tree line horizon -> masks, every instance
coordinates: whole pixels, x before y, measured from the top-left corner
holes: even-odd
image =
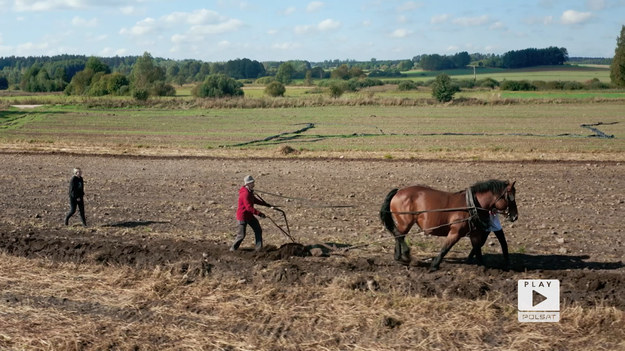
[[[304,79],[308,70],[312,79],[330,78],[329,71],[345,65],[349,68],[355,67],[368,72],[369,77],[401,77],[401,72],[417,68],[427,71],[435,71],[460,68],[464,68],[470,64],[480,67],[505,68],[521,68],[545,65],[561,65],[570,60],[566,48],[549,47],[544,49],[536,49],[532,48],[507,52],[502,55],[461,52],[453,55],[426,54],[415,56],[411,59],[385,60],[377,60],[373,58],[369,61],[343,60],[326,60],[322,62],[314,62],[302,60],[276,61],[258,61],[245,58],[219,62],[209,62],[192,59],[177,60],[158,58],[153,58],[155,65],[165,70],[165,80],[170,83],[181,85],[187,83],[202,82],[208,75],[223,73],[235,79],[255,79],[267,76],[277,76],[280,65],[289,62],[292,66],[292,79]],[[24,89],[22,82],[29,70],[38,74],[43,70],[50,80],[56,81],[54,91],[63,90],[70,83],[75,74],[85,69],[88,57],[96,57],[113,72],[129,75],[133,66],[141,56],[125,56],[103,57],[65,54],[53,56],[0,57],[0,79],[7,79],[5,84],[0,83],[0,89],[10,87]],[[611,59],[601,58],[578,58],[585,63],[610,64]]]
[[[323,80],[329,78],[347,83],[324,83],[331,88],[335,87],[339,96],[345,88],[353,90],[365,86],[385,84],[378,78],[406,77],[405,72],[419,68],[425,71],[438,71],[471,67],[507,68],[514,69],[541,66],[562,65],[570,60],[567,49],[552,46],[544,49],[533,48],[509,51],[502,55],[488,54],[470,54],[465,51],[450,55],[435,54],[415,56],[410,60],[328,61],[313,63],[303,60],[261,62],[247,58],[231,60],[224,62],[205,62],[197,60],[177,60],[154,58],[146,51],[143,56],[103,57],[76,55],[60,55],[49,57],[0,57],[0,90],[12,89],[30,92],[48,92],[63,91],[68,95],[84,95],[95,96],[112,95],[125,96],[130,95],[139,100],[145,100],[150,96],[174,96],[176,92],[173,84],[197,83],[191,93],[197,97],[241,96],[243,83],[265,84],[268,95],[279,96],[284,94],[284,85],[289,84],[295,79],[304,79],[305,84],[312,85],[313,79]],[[607,63],[607,59],[588,58],[579,60]]]

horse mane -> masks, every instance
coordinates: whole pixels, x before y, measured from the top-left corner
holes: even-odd
[[[497,194],[501,193],[509,184],[509,182],[495,179],[474,183],[470,188],[473,193],[481,193],[490,191],[491,192]]]

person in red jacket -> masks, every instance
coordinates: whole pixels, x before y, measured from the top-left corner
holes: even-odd
[[[246,228],[248,225],[253,229],[255,236],[255,250],[257,251],[261,250],[263,245],[262,234],[262,229],[258,220],[255,216],[265,218],[266,215],[254,208],[254,204],[258,204],[263,206],[272,207],[272,206],[254,195],[253,191],[255,184],[254,178],[250,175],[249,175],[244,178],[244,184],[239,191],[238,205],[236,213],[236,217],[238,226],[238,231],[234,242],[230,248],[230,251],[234,251],[238,249],[241,243],[244,239],[246,235]]]

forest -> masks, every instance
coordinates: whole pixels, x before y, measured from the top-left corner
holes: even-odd
[[[543,65],[561,65],[569,60],[567,50],[563,48],[550,47],[543,49],[527,49],[507,52],[501,56],[462,52],[452,55],[421,55],[402,60],[377,60],[373,58],[369,61],[341,60],[328,60],[321,62],[314,62],[295,60],[285,62],[275,61],[260,62],[246,58],[230,60],[226,62],[207,62],[199,60],[175,60],[153,57],[147,53],[155,68],[158,78],[168,84],[180,86],[184,84],[202,82],[210,75],[223,74],[237,80],[255,80],[262,77],[272,77],[288,75],[287,83],[291,79],[322,79],[331,77],[330,72],[338,68],[347,69],[358,69],[371,77],[402,77],[401,72],[419,68],[428,71],[463,68],[469,65],[500,68],[519,68]],[[82,55],[58,55],[35,57],[0,57],[0,90],[5,89],[21,90],[31,92],[41,92],[64,91],[72,93],[71,87],[67,90],[75,76],[87,67],[90,57]],[[106,67],[100,70],[105,74],[116,73],[117,84],[124,83],[122,76],[129,78],[135,65],[143,56],[96,57]],[[280,68],[285,63],[289,64],[285,72],[280,72]],[[592,62],[601,62],[607,60],[599,58]],[[96,69],[93,74],[101,71]]]

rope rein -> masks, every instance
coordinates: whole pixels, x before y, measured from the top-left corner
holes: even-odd
[[[442,224],[437,226],[424,229],[420,228],[416,233],[427,233],[443,227],[465,222],[469,222],[469,226],[475,228],[470,228],[469,233],[476,228],[484,225],[484,223],[477,224],[473,222],[476,217],[480,223],[478,211],[482,211],[491,212],[491,210],[477,206],[474,201],[472,192],[468,187],[466,195],[467,207],[448,208],[414,211],[382,211],[382,212],[400,215],[404,214],[413,215],[419,215],[424,213],[439,212],[451,212],[464,211],[469,212],[469,216],[465,218]],[[290,230],[285,212],[275,206],[271,206],[272,209],[282,213],[285,221],[288,233],[269,216],[265,215],[278,229],[294,243],[296,243],[295,239],[290,234]],[[390,237],[384,237],[379,239],[360,244],[354,245],[341,249],[342,253],[351,250],[366,247],[373,244],[388,240]],[[255,190],[255,193],[260,193],[285,199],[310,202],[315,201],[310,199],[291,197],[259,190]],[[310,207],[327,208],[352,208],[357,206],[351,205],[317,205]],[[507,194],[507,189],[498,197],[495,203],[501,199]],[[406,237],[406,234],[391,238],[399,238]],[[495,213],[503,213],[506,211],[500,211],[495,209]],[[260,195],[257,195],[259,199],[265,202]],[[333,248],[329,251],[335,251]]]
[[[405,237],[408,235],[406,234],[398,236],[384,237],[370,242],[357,245],[350,246],[343,249],[344,252],[354,249],[356,249],[368,246],[372,244],[388,240],[388,239]],[[472,217],[468,217],[466,218],[447,223],[437,226],[424,229],[419,228],[419,231],[415,232],[415,234],[423,233],[447,226],[449,226],[467,221],[471,221]]]
[[[309,202],[315,202],[315,200],[303,198],[285,196],[283,195],[267,192],[266,192],[259,190],[255,190],[255,192],[259,193],[273,196],[285,199]],[[323,208],[352,208],[357,206],[351,205],[309,205],[310,207]]]

